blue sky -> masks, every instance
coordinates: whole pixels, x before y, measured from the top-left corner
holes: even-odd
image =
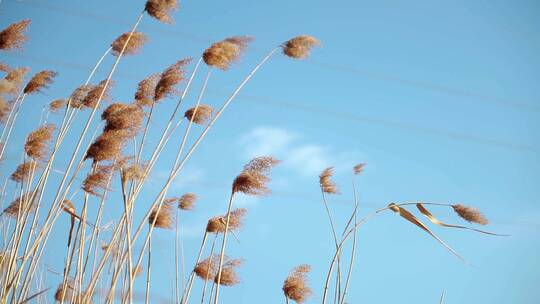
[[[186,56],[197,57],[210,43],[232,35],[250,35],[256,38],[241,61],[229,71],[213,73],[205,102],[217,107],[269,49],[298,34],[312,34],[324,43],[305,61],[295,61],[278,55],[262,68],[220,120],[169,191],[176,196],[188,191],[200,194],[197,210],[182,215],[187,266],[191,268],[207,218],[225,212],[230,182],[251,157],[270,153],[283,162],[272,174],[272,196],[260,198],[241,197],[236,204],[249,209],[245,228],[239,233],[240,243],[230,243],[228,254],[246,259],[240,271],[243,284],[222,290],[223,303],[282,303],[281,284],[292,266],[305,263],[313,265],[310,280],[315,293],[308,303],[320,303],[325,276],[332,254],[332,237],[319,193],[317,174],[328,165],[336,166],[336,180],[343,194],[328,199],[338,223],[342,223],[352,210],[351,166],[359,162],[367,162],[366,173],[357,178],[362,216],[391,202],[416,201],[461,202],[479,207],[492,221],[489,230],[513,235],[508,238],[487,237],[467,231],[432,229],[475,266],[464,265],[423,232],[393,214],[384,214],[363,226],[359,234],[358,254],[348,303],[435,303],[444,289],[448,303],[538,303],[540,270],[538,259],[540,228],[539,152],[540,110],[540,3],[536,1],[272,1],[184,1],[174,17],[176,23],[167,26],[145,16],[139,29],[151,38],[138,55],[128,57],[120,63],[112,96],[115,101],[130,102],[139,80]],[[145,1],[21,1],[5,0],[0,3],[0,28],[23,18],[32,19],[24,52],[0,53],[0,60],[14,66],[30,66],[33,72],[48,68],[60,72],[55,83],[42,95],[30,96],[25,105],[24,123],[17,124],[13,144],[1,168],[5,177],[17,166],[25,134],[36,128],[42,106],[54,99],[66,96],[85,79],[90,68],[117,35],[128,30],[143,6]],[[169,299],[174,232],[156,231],[153,299]],[[156,169],[140,201],[142,215],[147,200],[152,200],[174,157],[169,148]],[[151,135],[156,137],[174,101],[170,99],[158,108]],[[51,248],[64,246],[66,221],[59,221],[59,231],[50,242]],[[112,221],[121,211],[121,203],[115,204],[118,186],[105,216]],[[449,209],[433,209],[442,220],[460,223]],[[58,272],[63,268],[56,254],[49,254],[44,261]],[[59,280],[53,273],[45,273],[45,285],[56,286]],[[104,78],[114,58],[109,57],[95,80]],[[194,84],[199,88],[204,74],[200,73]],[[195,91],[188,96],[188,103],[194,103]],[[53,122],[61,117],[50,115]]]

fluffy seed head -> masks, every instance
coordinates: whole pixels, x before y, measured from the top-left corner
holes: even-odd
[[[180,208],[182,210],[192,210],[197,199],[197,195],[194,193],[186,193],[179,198],[178,203],[178,208]]]
[[[132,104],[114,103],[107,107],[100,117],[107,122],[104,130],[105,132],[109,131],[118,130],[125,130],[130,136],[134,136],[140,128],[142,123],[144,119],[144,113],[139,105]]]
[[[192,122],[196,124],[202,124],[206,123],[207,120],[211,118],[213,110],[211,106],[207,105],[202,105],[188,109],[185,113],[185,117]]]
[[[28,192],[30,193],[26,193],[21,196],[17,198],[8,205],[8,207],[3,210],[3,214],[5,214],[11,217],[17,217],[19,212],[23,212],[27,210],[31,212],[33,211],[34,207],[32,199],[32,192]]]
[[[98,84],[91,87],[82,101],[82,106],[92,109],[97,106],[98,102],[101,100],[107,100],[109,97],[110,90],[114,82],[109,81],[107,85],[107,80],[103,80]],[[101,99],[99,98],[101,95]]]
[[[217,254],[207,258],[196,264],[195,268],[194,269],[194,273],[201,279],[207,281],[205,280],[210,280],[214,278],[217,273],[220,258]]]
[[[57,99],[50,102],[49,106],[49,110],[52,112],[56,112],[64,108],[67,104],[67,100],[63,99]]]
[[[207,65],[218,68],[222,70],[227,70],[231,64],[237,62],[245,50],[249,42],[253,40],[250,36],[234,36],[212,44],[209,48],[204,51],[203,55],[203,59]]]
[[[268,176],[270,169],[280,162],[272,157],[257,157],[252,160],[246,165],[244,167],[243,171],[237,176],[233,182],[232,189],[233,193],[241,192],[248,195],[262,195],[270,193],[268,186],[270,179]]]
[[[5,100],[3,96],[0,96],[0,121],[1,123],[5,123],[7,119],[11,110],[11,104]]]
[[[471,223],[476,223],[482,225],[487,225],[489,222],[487,218],[478,210],[475,208],[470,207],[459,204],[455,204],[457,205],[452,205],[453,208],[456,213],[462,218],[467,221]]]
[[[16,92],[16,89],[14,85],[10,82],[4,79],[0,79],[0,94],[6,94],[11,93],[12,95],[15,90]]]
[[[301,35],[287,41],[287,42],[283,44],[283,53],[287,56],[296,59],[303,59],[307,58],[310,54],[311,49],[315,46],[320,45],[320,41],[313,36],[305,35]]]
[[[28,180],[33,169],[34,171],[37,165],[35,161],[31,160],[30,161],[26,161],[19,165],[10,177],[10,179],[18,183],[19,183],[25,180]]]
[[[144,166],[138,163],[134,163],[136,164],[127,165],[122,168],[123,174],[122,178],[124,182],[125,181],[141,180],[143,178],[145,169]]]
[[[8,72],[12,70],[10,66],[6,64],[0,62],[0,71],[8,73]]]
[[[174,210],[175,206],[169,201],[164,201],[158,213],[158,206],[154,207],[148,219],[149,225],[154,224],[156,228],[168,229],[172,229],[174,225],[175,220],[174,215]]]
[[[161,76],[161,75],[157,73],[151,75],[139,82],[137,90],[135,94],[135,103],[140,106],[143,107],[151,106],[154,102],[153,98],[156,90],[156,86]]]
[[[176,92],[174,86],[181,82],[185,77],[185,68],[190,62],[192,58],[186,58],[176,62],[161,73],[160,77],[156,85],[154,95],[154,101],[158,102]]]
[[[173,12],[178,8],[177,0],[147,0],[145,7],[146,12],[152,17],[164,23],[172,23],[172,19],[170,15]]]
[[[49,85],[53,83],[53,79],[57,76],[57,73],[53,71],[48,70],[44,70],[37,73],[32,77],[25,87],[23,91],[26,94],[30,94],[38,92],[41,92],[42,89],[47,88],[48,88]]]
[[[331,179],[333,174],[333,167],[329,167],[325,169],[324,169],[319,176],[319,178],[320,186],[323,192],[331,194],[337,194],[339,193],[336,185]]]
[[[309,273],[312,268],[308,265],[301,265],[294,268],[284,282],[282,289],[286,297],[298,303],[303,303],[309,298],[312,293],[312,289],[308,286],[307,277],[307,273]]]
[[[364,171],[366,164],[364,163],[360,163],[356,165],[353,168],[353,173],[356,175],[360,174]]]
[[[17,93],[23,82],[24,78],[30,69],[26,68],[18,68],[10,71],[8,73],[4,78],[4,80],[8,81],[12,86],[12,91],[8,93],[14,94],[18,94]]]
[[[113,160],[120,156],[123,146],[125,142],[129,137],[127,132],[123,130],[110,130],[102,133],[92,144],[89,148],[86,154],[85,159],[91,159],[96,162],[107,160]]]
[[[136,54],[142,46],[147,40],[147,37],[143,33],[139,32],[132,32],[131,37],[129,32],[121,35],[111,44],[112,50],[113,55],[117,56],[121,53],[123,48],[124,48],[123,54],[126,55]],[[129,43],[127,42],[129,37]],[[124,47],[125,44],[125,49]]]
[[[101,196],[100,191],[107,190],[107,185],[109,181],[110,176],[113,172],[113,166],[96,166],[96,167],[93,173],[89,173],[83,182],[82,188],[86,193],[97,196]]]
[[[31,21],[29,19],[25,19],[15,23],[10,24],[7,28],[3,29],[0,33],[0,49],[8,51],[9,50],[20,49],[27,40],[27,37],[23,34]]]
[[[85,85],[81,85],[75,89],[72,93],[69,98],[69,105],[70,107],[79,109],[83,107],[83,101],[91,90],[94,88],[94,85],[87,84]]]
[[[74,298],[74,302],[78,302],[77,298],[79,298],[79,296],[75,294],[74,283],[72,279],[68,279],[65,283],[61,283],[59,284],[55,293],[54,297],[57,302],[71,302]]]
[[[26,141],[24,148],[27,155],[32,158],[36,160],[42,159],[46,156],[47,152],[47,145],[52,139],[55,128],[54,124],[47,124],[40,127],[28,135]]]
[[[222,268],[221,272],[221,276],[218,283],[218,277],[217,273],[214,279],[214,282],[219,284],[223,286],[232,286],[237,285],[240,281],[239,277],[235,269],[240,266],[244,262],[240,259],[232,259],[225,257]]]
[[[244,218],[247,210],[243,208],[239,208],[231,211],[229,222],[229,230],[233,231],[237,230],[243,226]],[[207,224],[206,231],[212,233],[224,233],[226,224],[226,219],[227,215],[226,215],[217,216],[210,219]]]

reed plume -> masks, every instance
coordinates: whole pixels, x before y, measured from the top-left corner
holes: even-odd
[[[108,181],[111,174],[113,174],[113,167],[108,165],[104,166],[97,165],[93,171],[93,172],[89,173],[83,182],[82,188],[86,193],[97,196],[101,196],[99,190],[107,190]]]
[[[156,86],[162,74],[157,73],[151,75],[139,82],[135,96],[135,103],[142,107],[146,107],[151,106],[154,102],[154,95],[156,90]]]
[[[247,209],[241,208],[230,211],[229,230],[233,231],[237,230],[243,226],[244,218],[247,212]],[[222,215],[220,216],[213,217],[207,222],[206,232],[213,233],[225,233],[225,220],[227,215]]]
[[[0,94],[2,94],[13,93],[15,90],[16,92],[15,86],[10,82],[4,79],[0,79]]]
[[[298,303],[303,303],[312,295],[312,291],[308,284],[307,274],[310,272],[311,268],[309,265],[299,265],[292,270],[289,275],[284,281],[282,289],[286,298],[290,299]]]
[[[207,122],[211,117],[212,115],[213,109],[211,106],[207,105],[199,105],[199,106],[191,108],[186,111],[184,115],[188,120],[196,124],[203,124]]]
[[[67,104],[67,100],[63,99],[56,99],[49,103],[49,110],[52,112],[56,112],[64,108]]]
[[[365,163],[360,163],[356,165],[353,168],[353,173],[356,175],[363,173],[364,170],[366,165]]]
[[[13,173],[11,174],[10,179],[18,183],[19,183],[25,180],[28,180],[32,171],[36,166],[36,162],[32,160],[28,161],[26,161],[19,165]]]
[[[150,225],[155,225],[153,226],[157,228],[168,229],[172,229],[174,226],[174,205],[169,201],[165,201],[159,209],[158,211],[158,206],[155,206],[151,212],[148,221]]]
[[[34,93],[41,92],[41,90],[46,88],[53,83],[53,79],[57,76],[57,73],[53,71],[48,70],[44,70],[37,73],[32,77],[25,87],[23,91],[26,94],[32,94]]]
[[[123,166],[122,171],[123,171],[123,175],[122,177],[123,181],[128,181],[141,180],[144,176],[144,172],[145,170],[144,165],[137,163],[133,163],[135,164],[127,165]]]
[[[221,276],[215,275],[214,282],[220,285],[225,286],[233,286],[239,284],[240,280],[238,275],[235,269],[240,266],[244,262],[240,259],[231,259],[225,256],[223,264],[221,268]]]
[[[9,72],[12,70],[10,66],[1,62],[0,63],[0,71],[8,73]]]
[[[204,51],[203,55],[203,59],[207,65],[218,68],[222,70],[227,70],[231,64],[238,61],[245,50],[249,42],[253,41],[253,38],[246,36],[234,36],[212,44],[209,48]]]
[[[475,208],[470,207],[459,204],[454,204],[456,205],[452,205],[453,210],[463,219],[471,223],[476,223],[482,225],[487,225],[489,222],[487,218],[478,210]]]
[[[177,10],[178,6],[177,0],[148,0],[145,5],[145,9],[148,14],[152,17],[164,23],[173,23],[172,17],[169,15],[176,10]]]
[[[11,50],[20,49],[27,40],[27,38],[24,34],[28,26],[32,22],[28,18],[11,24],[0,32],[0,49],[7,51]]]
[[[241,192],[248,195],[262,195],[270,193],[268,186],[270,179],[268,176],[270,169],[280,162],[272,157],[258,157],[251,160],[246,166],[245,164],[243,171],[233,180],[232,191],[234,193]]]
[[[9,71],[7,75],[4,78],[4,80],[10,83],[11,89],[12,90],[7,93],[13,94],[17,94],[17,93],[22,85],[24,78],[28,72],[30,68],[16,68],[18,69],[13,69]]]
[[[304,59],[309,57],[312,47],[320,45],[320,41],[313,36],[305,35],[301,35],[296,37],[289,40],[283,44],[283,52],[285,55],[294,59]]]
[[[144,113],[141,108],[137,105],[132,104],[114,103],[107,107],[102,114],[102,119],[106,121],[106,125],[103,132],[119,130],[124,130],[129,137],[136,135],[137,131],[139,130],[144,119]]]
[[[3,96],[0,96],[0,123],[5,123],[7,118],[8,117],[11,110],[11,106],[9,102],[7,102]]]
[[[48,151],[47,146],[52,139],[55,128],[55,124],[47,124],[40,127],[28,135],[24,147],[26,154],[30,157],[36,160],[40,160],[46,157]]]
[[[193,210],[195,203],[197,199],[197,195],[193,193],[187,193],[183,195],[178,199],[178,208],[182,210]]]
[[[331,194],[338,194],[339,192],[336,185],[332,180],[333,172],[333,167],[329,167],[325,169],[324,169],[319,176],[319,178],[320,186],[323,192]]]
[[[142,33],[136,31],[132,33],[124,33],[114,40],[111,46],[113,56],[118,56],[124,49],[123,55],[129,55],[136,54],[147,40],[147,36]]]
[[[217,272],[217,266],[219,263],[219,256],[215,255],[213,255],[209,257],[196,264],[196,265],[193,270],[196,276],[203,280],[213,280]]]
[[[17,217],[18,213],[28,209],[30,211],[32,211],[34,206],[33,205],[33,201],[31,201],[33,192],[29,192],[24,194],[19,197],[18,197],[13,201],[4,209],[2,213],[7,215],[11,217]]]
[[[107,100],[109,97],[110,90],[113,85],[113,81],[109,81],[107,85],[107,80],[103,80],[96,85],[92,86],[88,89],[87,93],[81,102],[82,106],[87,108],[92,109],[97,105],[99,101],[99,97],[102,96],[101,100]]]
[[[191,62],[191,58],[186,58],[176,62],[176,63],[167,68],[164,72],[162,72],[158,81],[155,87],[154,97],[154,101],[158,102],[176,92],[174,86],[181,82],[185,77],[185,67]]]
[[[55,293],[54,297],[56,301],[61,303],[64,302],[70,302],[77,303],[78,301],[79,295],[75,293],[75,284],[73,280],[74,279],[68,279],[64,284],[64,282],[58,285],[57,289]]]
[[[91,159],[96,162],[107,160],[113,160],[117,158],[121,155],[122,149],[126,139],[129,138],[129,133],[124,130],[110,130],[102,133],[92,144],[87,151],[85,159]]]

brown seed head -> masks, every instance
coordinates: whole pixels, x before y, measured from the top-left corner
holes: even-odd
[[[144,113],[139,105],[132,104],[114,103],[107,107],[100,117],[107,122],[104,130],[105,132],[109,131],[118,130],[124,130],[128,132],[132,136],[136,135],[137,131],[139,130],[144,119]]]
[[[123,180],[126,181],[140,180],[143,178],[144,174],[145,168],[142,164],[136,163],[123,167]]]
[[[169,201],[164,201],[158,213],[158,206],[155,206],[150,215],[148,221],[150,225],[154,224],[156,228],[169,229],[173,229],[175,220],[174,215],[175,206]],[[155,225],[154,223],[155,220]]]
[[[211,106],[207,105],[202,105],[188,109],[185,113],[185,117],[192,122],[196,124],[202,124],[206,123],[207,120],[211,118],[213,110]]]
[[[10,177],[11,179],[12,180],[18,183],[25,181],[27,181],[30,176],[31,172],[35,169],[37,165],[35,161],[31,160],[30,161],[26,161],[19,165]]]
[[[183,195],[178,199],[178,208],[180,208],[182,210],[192,210],[197,199],[197,195],[193,193],[187,193]]]
[[[229,222],[229,231],[233,231],[237,230],[243,226],[244,218],[247,210],[243,208],[239,208],[231,211]],[[217,216],[210,219],[207,224],[206,231],[212,233],[224,233],[226,224],[226,219],[227,215],[226,215]]]
[[[9,26],[0,32],[0,49],[8,51],[9,50],[20,49],[27,40],[27,37],[23,34],[32,20],[26,19],[15,23],[10,24]]]
[[[5,214],[11,217],[17,217],[19,212],[22,212],[27,211],[32,212],[34,209],[34,205],[32,199],[32,192],[28,192],[30,193],[26,193],[21,196],[17,198],[8,205],[8,207],[3,210],[3,214]]]
[[[87,85],[82,85],[76,88],[72,93],[69,98],[69,105],[70,107],[79,109],[83,107],[83,101],[91,90],[95,87],[94,85],[86,84]]]
[[[10,71],[8,73],[4,78],[4,80],[8,81],[12,85],[13,89],[9,93],[13,94],[17,94],[17,93],[23,82],[24,78],[28,72],[30,68],[18,68]]]
[[[52,139],[55,128],[55,124],[47,124],[40,127],[31,133],[27,136],[26,141],[24,148],[27,155],[32,158],[36,160],[42,159],[46,156],[47,152],[47,146]]]
[[[122,130],[110,130],[102,133],[94,142],[89,148],[86,154],[85,159],[93,159],[94,162],[97,162],[107,160],[113,160],[119,157],[121,153],[123,146],[125,142],[129,137],[129,132]]]
[[[154,97],[154,101],[158,102],[176,92],[174,86],[181,82],[185,76],[185,68],[190,62],[192,58],[186,58],[179,61],[172,65],[162,72],[158,81],[155,87]]]
[[[158,20],[165,23],[172,23],[172,19],[170,15],[173,12],[178,8],[177,0],[149,0],[146,2],[145,9],[149,15]]]
[[[107,85],[107,80],[103,80],[98,84],[91,87],[82,101],[82,106],[92,109],[97,106],[98,102],[101,100],[107,100],[109,97],[110,90],[113,84],[113,81],[109,81]],[[101,95],[101,99],[99,98]]]
[[[311,288],[308,286],[307,275],[310,272],[311,268],[309,265],[301,265],[294,268],[284,282],[282,289],[286,297],[298,303],[303,303],[311,296],[312,292]]]
[[[156,90],[156,86],[161,76],[161,75],[157,73],[151,75],[139,82],[137,90],[135,94],[135,103],[142,107],[146,107],[151,106],[154,102],[153,98]]]
[[[227,70],[231,64],[237,62],[245,50],[249,42],[253,40],[251,37],[245,36],[234,36],[212,44],[209,48],[204,51],[203,55],[203,59],[207,65],[218,68],[222,70]]]
[[[0,63],[0,71],[8,73],[9,72],[12,70],[10,66],[1,62]]]
[[[230,259],[229,257],[225,257],[221,272],[221,276],[219,282],[220,285],[225,286],[232,286],[237,285],[240,281],[239,277],[235,269],[240,266],[244,262],[240,259]],[[213,281],[218,284],[218,276],[217,273]]]
[[[38,92],[41,92],[42,89],[47,88],[48,88],[49,85],[53,83],[53,78],[57,76],[57,73],[53,71],[48,70],[44,70],[37,73],[32,77],[25,87],[23,91],[26,94],[30,94]]]
[[[100,191],[107,190],[107,184],[109,183],[110,175],[113,174],[113,166],[96,166],[96,167],[93,173],[89,173],[83,182],[82,188],[86,193],[97,196],[101,196]]]
[[[262,195],[270,193],[268,186],[270,179],[268,176],[270,169],[280,162],[272,157],[257,157],[250,161],[248,164],[244,166],[244,170],[237,176],[233,182],[232,189],[233,193],[241,192],[248,195]]]
[[[4,79],[0,79],[0,94],[12,94],[17,91],[17,90],[13,84],[13,83]]]
[[[360,174],[364,171],[366,164],[364,163],[360,163],[356,165],[353,168],[353,173],[356,175]]]
[[[111,44],[113,56],[118,56],[124,48],[123,54],[126,55],[136,54],[142,46],[147,40],[147,37],[143,33],[139,32],[132,32],[131,37],[129,32],[121,35]],[[129,37],[129,43],[127,42]]]
[[[475,208],[470,207],[459,204],[455,204],[457,205],[452,205],[453,208],[456,213],[462,218],[467,221],[471,223],[476,223],[482,225],[487,225],[489,222],[487,218],[478,210]]]
[[[64,108],[67,104],[67,100],[63,99],[57,99],[50,102],[49,106],[49,110],[52,112],[56,112]]]
[[[194,272],[200,279],[205,280],[210,280],[214,278],[216,276],[218,268],[220,258],[217,254],[207,258],[196,264],[195,269],[194,267]]]
[[[64,283],[60,283],[55,293],[54,297],[57,302],[71,302],[74,298],[73,302],[76,303],[80,300],[76,300],[81,296],[75,294],[74,284],[73,279],[69,279]]]
[[[3,96],[0,96],[0,121],[1,123],[5,123],[7,119],[11,110],[11,104],[5,100]]]
[[[305,35],[301,35],[287,41],[283,46],[283,53],[287,56],[296,59],[303,59],[307,58],[310,54],[311,49],[315,46],[320,45],[320,41],[313,36]]]
[[[331,194],[337,194],[339,193],[336,185],[331,179],[333,174],[333,167],[329,167],[325,169],[324,169],[320,175],[319,176],[320,186],[323,192]]]

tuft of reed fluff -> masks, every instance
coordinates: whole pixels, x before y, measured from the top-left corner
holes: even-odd
[[[101,196],[100,191],[107,190],[107,185],[111,174],[113,174],[113,166],[101,166],[97,165],[93,173],[89,173],[83,182],[82,188],[86,193],[97,196]]]
[[[110,130],[102,133],[92,144],[89,148],[86,154],[85,159],[91,159],[96,162],[107,160],[113,160],[119,157],[122,151],[122,149],[127,138],[129,138],[129,132],[122,130]]]
[[[214,67],[218,68],[222,70],[227,70],[231,64],[237,62],[245,50],[249,42],[253,41],[253,38],[246,36],[233,36],[212,44],[209,48],[204,51],[203,55],[203,59],[208,66]]]
[[[10,83],[12,88],[12,90],[7,93],[13,94],[17,94],[19,90],[22,85],[24,78],[28,72],[30,70],[27,68],[19,68],[9,71],[8,73],[4,78],[4,80]]]
[[[0,70],[1,72],[5,72],[7,73],[11,71],[12,70],[10,66],[1,62],[0,63]]]
[[[32,158],[36,160],[41,160],[46,156],[48,151],[47,147],[49,143],[52,139],[55,128],[55,124],[47,124],[40,127],[31,133],[27,136],[25,146],[24,144],[24,149],[27,155]]]
[[[165,71],[162,72],[159,79],[156,84],[154,94],[153,101],[157,102],[169,96],[175,92],[174,86],[181,82],[185,77],[185,67],[191,62],[191,58],[185,58],[168,67]]]
[[[156,88],[157,83],[162,75],[158,73],[151,75],[139,82],[135,96],[135,103],[142,107],[146,107],[151,106],[154,102],[154,96]]]
[[[270,179],[268,176],[270,169],[280,162],[272,157],[258,157],[251,160],[246,166],[245,164],[243,171],[233,180],[232,191],[234,193],[241,192],[248,195],[262,195],[270,193],[268,186]]]
[[[319,176],[319,178],[320,186],[323,192],[331,194],[338,194],[339,192],[336,185],[332,180],[333,172],[333,167],[329,167],[325,169],[324,169]]]
[[[56,99],[49,103],[49,110],[52,112],[57,112],[62,109],[66,107],[67,104],[67,100],[63,99]]]
[[[193,210],[195,203],[197,199],[197,195],[194,193],[187,193],[183,195],[178,199],[178,208],[182,210]]]
[[[109,97],[110,90],[113,85],[113,81],[109,81],[107,87],[105,87],[107,80],[103,80],[96,85],[92,86],[88,89],[87,93],[83,99],[82,98],[81,105],[84,107],[91,109],[95,108],[99,100],[99,97],[102,96],[101,100],[107,100]]]
[[[311,296],[312,292],[311,288],[308,286],[307,275],[310,272],[311,268],[309,265],[299,265],[292,270],[289,275],[284,281],[282,289],[286,297],[298,303],[303,303]]]
[[[5,123],[9,114],[11,110],[11,105],[10,103],[6,101],[4,97],[0,95],[0,123]]]
[[[172,23],[171,13],[178,9],[178,5],[177,0],[148,0],[145,5],[145,9],[148,14],[152,17],[164,23]]]
[[[213,279],[216,275],[218,270],[217,267],[219,264],[219,258],[221,258],[217,255],[213,255],[197,263],[193,271],[200,279],[205,280],[213,280]]]
[[[14,84],[4,79],[0,79],[0,94],[14,94],[17,90],[14,85]]]
[[[294,59],[304,59],[309,57],[312,48],[316,46],[320,45],[320,41],[313,36],[305,35],[300,35],[289,40],[283,44],[283,52],[285,55]]]
[[[62,302],[62,300],[65,302],[71,302],[73,298],[74,299],[74,303],[77,303],[80,296],[75,294],[74,283],[72,279],[68,279],[65,283],[61,283],[59,284],[55,293],[54,297],[57,302]]]
[[[137,105],[133,104],[113,103],[106,108],[102,114],[101,118],[106,121],[106,125],[104,129],[105,132],[110,131],[119,130],[123,130],[127,132],[128,136],[134,136],[140,128],[142,123],[144,119],[144,113],[141,108]]]
[[[148,219],[149,225],[154,224],[155,228],[169,229],[173,229],[175,221],[174,214],[174,204],[170,201],[164,201],[158,213],[158,206],[155,206],[151,212]]]
[[[17,217],[19,212],[25,210],[33,211],[33,202],[30,201],[32,197],[33,192],[29,192],[24,194],[17,198],[13,201],[3,210],[3,214],[5,214],[11,217]],[[30,208],[26,205],[30,204]]]
[[[239,284],[240,280],[236,270],[244,261],[240,259],[232,259],[225,256],[221,271],[221,278],[220,276],[219,284],[223,286],[233,286]],[[217,273],[213,281],[218,284],[218,278]]]
[[[132,34],[130,32],[124,33],[114,40],[112,44],[111,43],[112,53],[114,56],[118,56],[122,51],[124,49],[123,55],[129,55],[136,54],[147,40],[147,37],[143,33],[135,31]],[[127,41],[129,37],[129,42]],[[124,47],[125,44],[125,49]],[[130,35],[131,34],[131,38]]]
[[[32,22],[28,18],[11,24],[0,32],[0,49],[8,51],[9,50],[13,50],[22,48],[23,44],[27,41],[27,37],[24,34],[28,26]]]
[[[30,80],[25,87],[23,91],[26,94],[31,94],[39,92],[43,89],[48,88],[49,85],[53,83],[53,79],[57,76],[57,73],[53,71],[48,70],[44,70],[35,74]]]
[[[143,178],[144,174],[145,168],[142,164],[136,163],[134,163],[134,164],[122,166],[122,179],[124,182],[129,181],[140,180]]]
[[[10,179],[18,183],[25,181],[28,181],[28,177],[29,178],[32,171],[36,166],[37,165],[35,161],[31,160],[30,161],[26,161],[19,165],[13,173],[11,174]]]
[[[358,163],[360,164],[356,164],[353,168],[353,172],[355,175],[359,175],[359,174],[363,173],[364,170],[366,165],[365,163]]]
[[[482,225],[487,225],[489,222],[487,218],[478,210],[475,208],[470,207],[459,204],[454,204],[456,205],[452,205],[454,211],[463,219],[471,223],[476,223]]]
[[[247,210],[243,208],[237,208],[239,209],[232,210],[230,215],[229,228],[230,231],[234,231],[237,230],[243,226],[244,218],[247,212]],[[225,219],[226,219],[226,215],[219,216],[213,217],[209,219],[207,224],[206,231],[210,233],[221,233],[225,232],[225,228],[226,224]]]
[[[190,121],[196,124],[203,124],[207,122],[212,116],[213,109],[211,106],[202,104],[201,105],[189,109],[185,112],[184,116]]]

